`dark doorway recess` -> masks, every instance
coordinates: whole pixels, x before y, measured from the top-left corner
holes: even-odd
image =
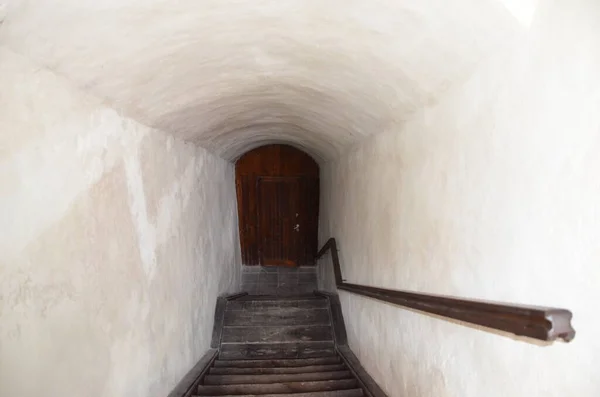
[[[236,163],[236,185],[238,205],[239,225],[242,258],[244,265],[281,266],[300,266],[313,265],[317,247],[319,192],[319,166],[309,155],[298,149],[287,145],[267,145],[246,153]]]

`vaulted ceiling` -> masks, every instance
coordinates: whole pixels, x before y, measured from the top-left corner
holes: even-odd
[[[105,100],[111,106],[139,121],[200,145],[230,160],[253,147],[272,142],[287,142],[303,148],[321,161],[333,158],[344,148],[369,135],[400,126],[416,109],[435,102],[443,93],[469,76],[481,61],[512,41],[522,27],[505,6],[497,0],[75,0],[9,0],[0,30],[0,44],[6,45],[70,80],[82,89]]]

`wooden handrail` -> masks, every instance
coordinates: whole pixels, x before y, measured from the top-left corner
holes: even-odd
[[[572,314],[569,310],[557,308],[517,305],[505,303],[470,300],[451,297],[379,288],[349,283],[343,281],[335,238],[330,238],[317,254],[317,259],[321,258],[329,249],[331,253],[337,289],[346,291],[421,311],[522,336],[528,337],[544,341],[552,341],[559,339],[569,343],[575,336],[575,331],[571,324]]]

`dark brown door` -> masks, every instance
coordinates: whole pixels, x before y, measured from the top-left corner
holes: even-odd
[[[264,177],[258,179],[258,190],[259,234],[260,238],[259,245],[259,259],[261,265],[277,265],[292,266],[296,265],[303,248],[300,236],[300,227],[299,184],[297,178],[274,177]]]
[[[250,151],[240,158],[236,164],[236,184],[238,199],[239,229],[243,263],[247,265],[284,266],[313,265],[317,247],[319,184],[319,168],[315,161],[302,151],[286,145],[270,145]]]

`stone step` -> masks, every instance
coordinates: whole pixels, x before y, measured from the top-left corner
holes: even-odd
[[[328,357],[297,359],[273,359],[251,360],[228,360],[218,359],[214,361],[214,367],[241,368],[262,368],[285,367],[300,367],[324,365],[336,365],[341,363],[340,357],[333,355]]]
[[[278,374],[256,375],[206,375],[203,381],[204,385],[222,385],[245,384],[263,384],[282,383],[299,382],[322,381],[348,379],[352,378],[351,372],[347,370],[343,371],[325,372],[292,374]]]
[[[287,308],[313,309],[327,308],[329,304],[328,300],[323,298],[307,299],[281,299],[277,300],[272,298],[268,300],[252,300],[246,301],[238,300],[228,301],[226,310],[229,311],[235,310],[254,311],[279,310]]]
[[[336,354],[333,341],[320,341],[316,342],[288,343],[227,343],[221,344],[219,358],[225,360],[267,359],[294,359],[311,358],[328,357]]]
[[[299,393],[271,394],[259,394],[261,395],[253,394],[235,395],[235,397],[363,397],[364,395],[362,389],[346,389],[348,390],[326,391],[319,392]],[[227,396],[219,396],[222,397],[234,397],[232,394]],[[216,397],[215,395],[210,397]]]
[[[277,295],[246,295],[236,299],[235,301],[276,301],[299,300],[316,300],[323,299],[323,297],[316,295],[312,294],[301,294],[281,296]]]
[[[330,325],[330,319],[329,310],[326,308],[313,309],[315,308],[308,309],[291,307],[277,309],[273,308],[262,310],[245,311],[241,310],[230,310],[225,312],[224,321],[224,326],[246,326],[259,325],[263,326],[296,325]]]
[[[316,381],[306,382],[294,382],[282,383],[260,384],[245,384],[223,385],[202,385],[198,386],[197,391],[198,395],[205,396],[215,396],[249,394],[261,395],[268,394],[303,393],[354,389],[358,387],[358,382],[354,379],[345,379],[341,380]]]
[[[330,325],[323,326],[319,325],[312,326],[296,325],[294,326],[254,326],[224,327],[222,332],[221,341],[222,344],[233,343],[295,343],[321,341],[333,341],[333,335]]]
[[[256,375],[279,374],[315,373],[320,372],[341,371],[346,369],[345,365],[341,364],[334,364],[332,365],[323,365],[279,367],[259,368],[261,367],[249,368],[225,367],[211,367],[208,374],[215,375]]]

